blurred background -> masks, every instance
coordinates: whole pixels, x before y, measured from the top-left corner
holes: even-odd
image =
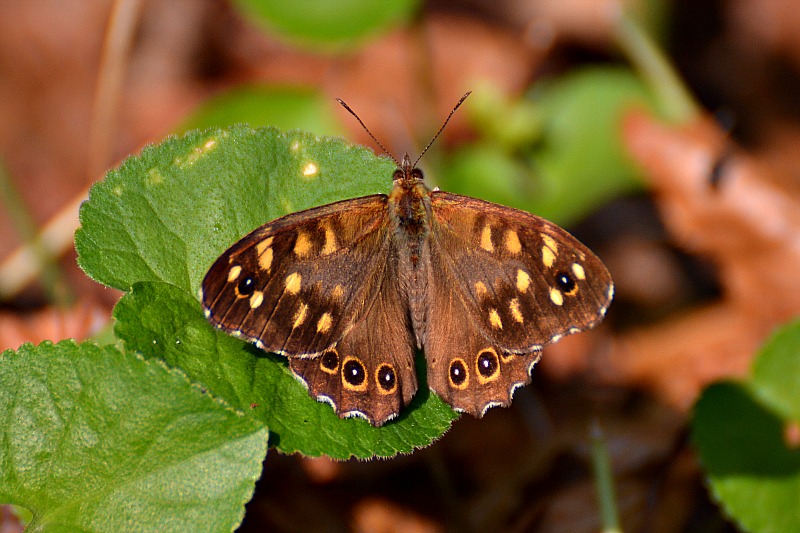
[[[623,530],[657,532],[736,531],[709,494],[691,436],[692,407],[705,386],[716,379],[746,377],[756,350],[777,326],[800,314],[798,176],[800,154],[800,11],[788,0],[509,0],[341,0],[119,0],[3,0],[0,13],[0,350],[46,339],[86,338],[105,330],[119,293],[91,281],[77,268],[72,242],[79,207],[92,183],[143,146],[192,129],[246,123],[341,136],[377,149],[364,131],[334,100],[343,98],[396,158],[422,151],[463,92],[474,92],[420,164],[432,186],[528,210],[566,227],[604,259],[617,285],[617,296],[602,327],[550,346],[533,372],[533,384],[517,392],[512,408],[491,410],[482,421],[464,415],[442,439],[426,449],[390,460],[339,462],[270,453],[240,531],[598,531],[601,524],[591,460],[591,427],[602,428],[613,468],[619,515]],[[18,530],[14,517],[5,512],[5,532]]]

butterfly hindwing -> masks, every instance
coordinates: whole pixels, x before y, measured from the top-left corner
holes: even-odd
[[[433,218],[432,249],[437,250],[442,267],[458,289],[472,324],[502,351],[518,353],[529,353],[564,335],[593,327],[601,320],[612,298],[613,285],[609,274],[600,260],[587,248],[568,233],[554,224],[525,212],[472,198],[439,191],[431,193]]]
[[[255,230],[232,246],[218,258],[207,274],[202,285],[202,301],[210,322],[221,329],[256,343],[264,350],[291,356],[317,355],[337,343],[376,293],[364,280],[381,279],[386,263],[386,197],[381,194],[344,201],[288,215]]]
[[[306,384],[312,397],[332,404],[335,410],[341,417],[362,416],[378,427],[398,414],[403,406],[409,403],[417,389],[417,381],[414,366],[414,340],[405,303],[400,296],[397,274],[394,270],[395,263],[388,262],[388,272],[376,280],[376,286],[370,288],[377,296],[337,344],[316,358],[290,358],[290,367]]]
[[[452,288],[455,282],[438,256],[432,251],[432,277],[436,278],[436,283],[429,285],[429,303],[436,310],[429,315],[425,347],[429,387],[441,398],[455,409],[480,417],[492,406],[509,406],[515,389],[530,382],[530,370],[538,360],[541,353],[540,349],[517,354],[504,351],[502,347],[484,336],[473,324],[473,319],[468,308],[472,304],[464,300],[464,294]]]

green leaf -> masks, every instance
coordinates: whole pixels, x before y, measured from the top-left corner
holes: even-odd
[[[81,228],[75,233],[79,264],[90,277],[109,286],[126,291],[137,281],[164,281],[194,293],[214,259],[230,245],[256,227],[287,213],[352,197],[387,191],[395,165],[387,158],[377,158],[365,148],[348,146],[340,139],[318,138],[311,134],[297,131],[283,133],[273,128],[252,129],[242,125],[230,129],[198,131],[147,148],[137,157],[131,157],[91,188],[89,200],[82,205],[80,212]]]
[[[752,377],[753,386],[760,399],[778,413],[783,418],[800,422],[800,320],[783,328],[772,337],[763,347],[758,358],[754,362]]]
[[[0,500],[30,509],[34,517],[27,531],[217,531],[234,529],[240,522],[260,471],[266,448],[267,431],[263,424],[246,416],[204,393],[179,372],[108,347],[65,341],[57,344],[23,345],[16,353],[10,350],[0,354],[0,412],[4,417],[0,429]]]
[[[593,67],[571,73],[545,87],[537,100],[545,117],[542,142],[535,150],[531,159],[538,180],[539,190],[530,207],[533,212],[560,223],[573,221],[614,196],[626,191],[634,190],[640,186],[640,172],[626,152],[622,142],[621,130],[624,113],[632,107],[653,108],[653,100],[643,83],[628,69],[606,67]]]
[[[371,0],[341,0],[334,2],[327,0],[296,0],[289,2],[278,0],[236,0],[235,2],[242,10],[267,29],[274,29],[293,41],[317,47],[349,45],[381,30],[408,19],[418,7],[420,0],[382,0],[378,2]]]
[[[282,130],[299,129],[321,135],[343,135],[342,128],[336,119],[331,108],[334,101],[313,88],[301,87],[267,86],[252,85],[239,87],[218,95],[206,102],[189,117],[179,131],[184,132],[193,129],[217,128],[231,126],[241,123],[246,123],[252,127],[273,126]]]
[[[445,432],[456,417],[454,412],[422,383],[413,403],[405,409],[398,419],[376,429],[364,420],[340,420],[329,405],[315,401],[292,375],[284,358],[269,354],[211,327],[204,318],[199,304],[192,295],[176,287],[162,283],[140,283],[135,285],[133,291],[122,299],[115,310],[116,332],[129,349],[140,351],[146,358],[161,357],[171,366],[179,367],[194,380],[235,407],[251,413],[270,427],[270,444],[283,452],[299,452],[313,456],[324,454],[334,458],[386,456],[409,452],[431,443]]]
[[[533,86],[530,99],[508,100],[495,88],[485,85],[469,105],[470,115],[483,135],[480,140],[451,153],[442,173],[442,188],[526,210],[563,225],[573,223],[615,196],[640,187],[640,172],[626,153],[621,136],[622,119],[626,110],[636,106],[653,109],[654,103],[645,86],[631,71],[621,68],[593,67],[571,73],[560,78]]]
[[[800,322],[784,328],[768,342],[758,355],[750,381],[745,383],[724,382],[712,385],[704,391],[695,408],[693,424],[693,438],[708,476],[710,487],[724,509],[744,530],[759,532],[800,531],[800,449],[795,445],[790,446],[785,438],[786,424],[798,424],[797,407],[800,394]]]

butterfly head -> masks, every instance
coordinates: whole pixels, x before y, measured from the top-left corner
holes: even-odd
[[[405,154],[403,158],[402,162],[394,172],[393,177],[393,182],[397,183],[398,181],[403,182],[409,185],[413,185],[422,182],[424,178],[422,171],[416,167],[415,163],[412,163],[408,154]]]

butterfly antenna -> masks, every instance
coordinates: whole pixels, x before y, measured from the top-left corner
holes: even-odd
[[[401,166],[397,160],[371,132],[357,114],[340,98],[336,98],[339,104],[343,106],[350,114],[352,114],[363,128],[369,135],[373,140],[383,151],[387,155],[391,158],[398,168]]]
[[[437,139],[445,128],[452,117],[456,111],[458,109],[471,93],[471,91],[469,91],[464,94],[453,108],[438,131],[431,140],[415,161],[413,167],[416,167],[417,163],[433,144]]]

